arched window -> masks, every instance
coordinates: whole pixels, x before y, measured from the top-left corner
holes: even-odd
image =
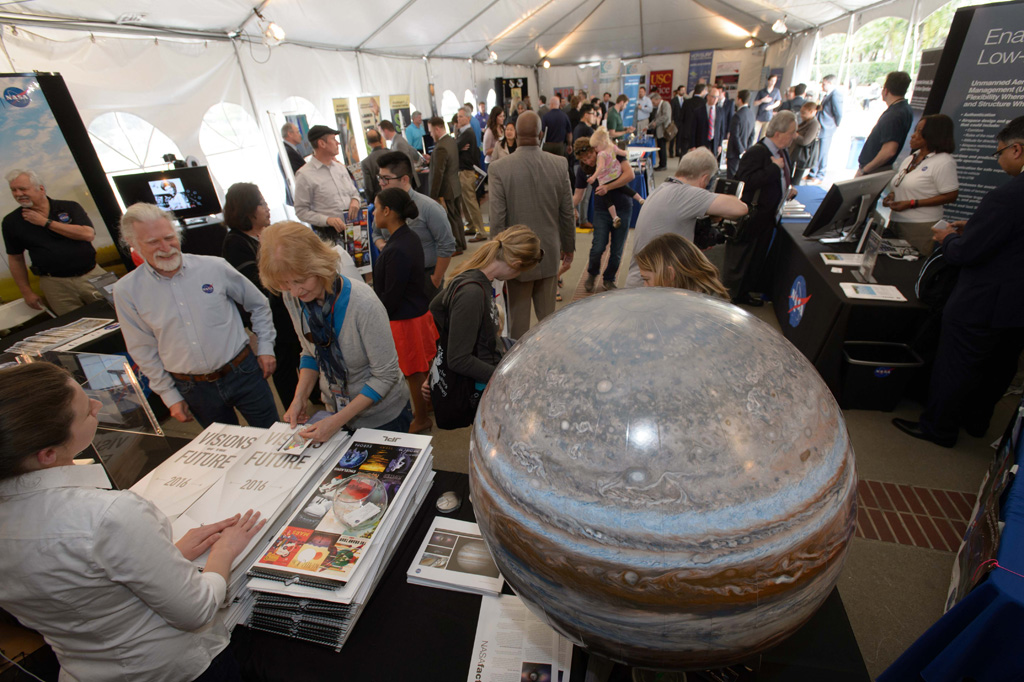
[[[822,37],[819,43],[815,68],[816,82],[827,75],[838,75],[843,57],[843,52],[846,41],[846,34],[841,32]]]
[[[453,92],[449,90],[445,90],[442,95],[441,108],[441,115],[447,125],[462,105],[458,100]]]
[[[493,88],[489,90],[486,99],[486,108],[489,115],[491,110],[496,104],[496,94]]]
[[[277,167],[276,159],[269,158],[263,139],[253,118],[241,106],[230,103],[219,103],[210,108],[204,116],[199,135],[200,145],[207,159],[211,173],[224,192],[235,182],[252,182],[257,184],[272,210],[272,214],[283,203],[284,193],[283,179]]]
[[[308,100],[302,97],[296,96],[285,98],[281,110],[285,115],[294,114],[306,115],[309,126],[318,125],[327,125],[332,126],[336,122],[323,116],[318,108]]]
[[[154,170],[165,170],[171,166],[162,159],[165,154],[174,154],[179,160],[183,157],[176,143],[161,131],[145,120],[133,114],[124,112],[108,112],[97,117],[89,124],[88,131],[94,147],[108,179],[118,175]],[[121,204],[121,199],[115,188],[115,195]]]

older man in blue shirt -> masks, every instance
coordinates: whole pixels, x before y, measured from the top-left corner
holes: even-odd
[[[213,422],[238,424],[234,407],[242,413],[249,425],[266,428],[277,422],[278,414],[267,379],[277,366],[273,350],[276,334],[268,301],[256,286],[221,258],[180,253],[180,239],[168,215],[155,205],[138,203],[126,210],[120,225],[122,239],[146,261],[114,286],[114,297],[121,329],[128,350],[150,382],[150,387],[161,397],[175,419],[184,423],[194,416],[204,428]],[[259,343],[254,357],[238,309],[238,304],[248,312]]]

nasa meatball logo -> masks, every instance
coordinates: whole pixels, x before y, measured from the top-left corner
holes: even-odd
[[[5,102],[15,107],[23,108],[28,106],[31,101],[29,94],[24,90],[14,87],[9,87],[4,90],[4,98]]]
[[[210,284],[205,284],[202,286],[202,290],[204,293],[211,294],[214,292],[214,287]]]
[[[877,378],[888,378],[891,374],[894,368],[888,367],[879,367],[874,370],[874,376]]]
[[[70,223],[70,218],[69,214],[65,212],[62,212],[57,215],[59,221],[63,223]]]
[[[797,327],[800,323],[804,315],[805,306],[811,297],[807,292],[807,287],[806,282],[803,276],[797,276],[792,285],[789,297],[789,322],[792,327]]]

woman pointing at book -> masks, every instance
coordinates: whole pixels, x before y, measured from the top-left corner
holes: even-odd
[[[172,544],[170,522],[152,503],[129,491],[113,491],[101,465],[74,466],[73,458],[90,444],[98,425],[99,402],[91,399],[66,371],[49,363],[33,363],[0,370],[0,573],[0,607],[15,615],[21,623],[41,633],[53,649],[62,667],[60,680],[169,682],[187,680],[240,680],[237,664],[228,648],[228,633],[215,618],[230,578],[230,565],[265,523],[251,512],[188,532],[176,545]],[[191,561],[210,549],[204,573],[197,573]]]

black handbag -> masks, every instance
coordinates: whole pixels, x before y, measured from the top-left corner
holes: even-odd
[[[473,378],[455,372],[447,365],[448,351],[447,344],[450,319],[451,302],[456,291],[467,284],[475,284],[483,287],[482,283],[471,281],[456,282],[452,281],[443,293],[442,301],[445,312],[445,324],[438,326],[439,337],[436,343],[436,353],[428,377],[432,405],[434,412],[434,422],[439,428],[448,430],[461,428],[472,425],[483,390],[477,388]]]
[[[748,206],[748,213],[744,216],[736,220],[728,221],[724,221],[722,230],[727,234],[727,240],[729,243],[738,244],[746,243],[749,239],[750,231],[749,227],[757,215],[759,208],[759,199],[761,191],[759,187],[755,192]]]

